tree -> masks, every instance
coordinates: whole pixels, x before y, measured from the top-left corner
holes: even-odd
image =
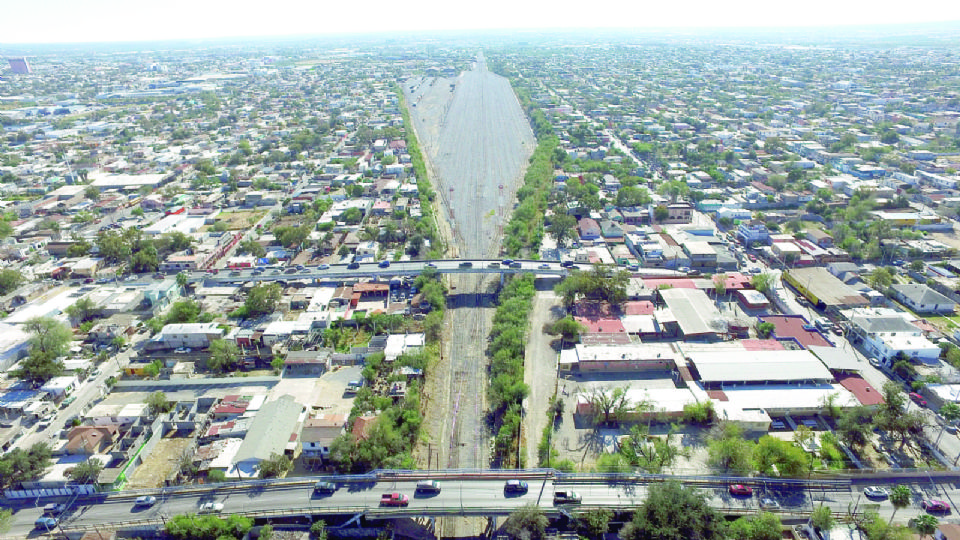
[[[768,322],[760,322],[757,326],[757,332],[758,336],[762,338],[766,338],[770,337],[776,328],[774,323]]]
[[[814,528],[826,531],[828,531],[832,529],[836,521],[830,508],[822,504],[812,512],[810,518],[810,523]]]
[[[780,540],[782,537],[783,528],[779,517],[775,514],[769,512],[761,511],[758,515],[746,516],[739,518],[731,523],[729,527],[730,531],[729,537],[741,540]]]
[[[613,516],[613,512],[607,508],[599,508],[580,513],[576,515],[576,519],[577,529],[579,530],[589,538],[598,539],[602,539],[609,529],[609,522]]]
[[[7,268],[0,270],[0,296],[9,294],[18,288],[24,281],[23,275],[17,270]]]
[[[78,324],[91,320],[99,316],[100,310],[98,306],[88,297],[83,297],[78,300],[72,305],[67,307],[65,311],[72,321]]]
[[[181,292],[185,291],[189,280],[189,276],[184,272],[179,272],[176,276],[176,280],[178,287],[180,287]]]
[[[0,534],[5,534],[10,530],[12,523],[13,509],[0,509]]]
[[[253,239],[245,239],[238,246],[238,251],[241,253],[247,253],[256,258],[263,258],[266,254],[266,250],[260,243]]]
[[[32,348],[41,354],[54,358],[65,354],[69,343],[72,337],[72,332],[66,325],[50,317],[35,317],[27,321],[25,326],[33,335],[30,340]]]
[[[84,196],[88,199],[92,201],[98,201],[100,197],[100,191],[96,187],[91,185],[86,187],[84,191]]]
[[[253,519],[234,514],[224,518],[212,515],[190,514],[173,516],[165,522],[164,529],[167,534],[176,540],[241,540],[253,526]]]
[[[312,524],[310,528],[311,538],[314,540],[327,540],[326,524],[324,520],[318,520]]]
[[[669,216],[669,211],[667,207],[663,205],[657,205],[654,209],[654,216],[655,220],[659,223],[667,220]]]
[[[280,373],[283,369],[285,365],[285,361],[283,357],[277,355],[273,357],[270,364],[272,369],[277,373]]]
[[[908,528],[898,525],[892,525],[888,522],[884,520],[875,512],[866,512],[864,516],[856,521],[859,529],[862,530],[868,540],[908,540],[913,536]]]
[[[872,411],[862,406],[852,408],[843,410],[836,422],[836,432],[840,440],[851,447],[863,448],[869,443],[872,432],[872,419],[873,415]]]
[[[528,503],[514,511],[509,515],[503,526],[503,531],[509,538],[519,540],[538,540],[544,538],[546,530],[549,520],[540,507],[532,503]]]
[[[672,429],[665,437],[654,437],[649,435],[649,427],[644,424],[637,424],[631,427],[630,435],[624,438],[621,444],[620,454],[627,459],[630,465],[641,468],[650,473],[661,473],[666,468],[672,466],[678,457],[687,453],[681,445],[675,445],[671,439],[676,429]]]
[[[894,511],[891,515],[890,519],[887,523],[892,523],[897,511],[910,505],[911,504],[912,494],[911,490],[905,485],[899,484],[890,490],[889,500],[894,507]]]
[[[210,469],[207,474],[207,483],[221,483],[226,481],[226,473],[219,469]]]
[[[893,282],[893,274],[887,267],[877,267],[868,275],[867,280],[870,285],[875,289],[881,290],[890,287]]]
[[[164,324],[191,323],[196,322],[201,313],[201,307],[196,301],[189,299],[185,299],[172,304],[164,320]]]
[[[716,295],[718,299],[726,293],[726,283],[727,277],[725,273],[721,273],[713,276],[713,283]]]
[[[279,284],[275,283],[260,283],[251,288],[248,292],[245,302],[246,313],[248,317],[253,317],[274,312],[281,297],[281,288]]]
[[[126,344],[126,339],[121,335],[119,335],[114,337],[111,341],[111,345],[115,348],[116,351],[120,351]]]
[[[768,292],[773,284],[773,275],[768,273],[762,273],[752,276],[751,281],[751,285],[758,291],[764,293]]]
[[[261,460],[260,465],[259,477],[263,479],[267,478],[282,477],[291,468],[292,464],[291,460],[283,454],[272,453],[269,459]]]
[[[564,342],[577,342],[581,333],[586,331],[585,327],[570,316],[567,316],[556,321],[547,327],[546,333],[552,335],[560,335]]]
[[[14,487],[25,481],[31,481],[40,477],[51,464],[52,451],[45,443],[36,443],[27,450],[15,448],[0,456],[0,488],[7,488]]]
[[[90,458],[75,466],[66,473],[73,481],[82,484],[87,484],[96,483],[100,473],[103,469],[102,463],[96,459]]]
[[[791,442],[776,438],[769,435],[763,435],[759,440],[754,450],[753,458],[758,470],[765,475],[772,475],[775,467],[783,476],[797,477],[807,474],[811,468],[810,458],[804,450]]]
[[[948,402],[941,406],[938,412],[948,423],[953,423],[960,419],[960,405],[954,402]]]
[[[667,482],[658,489],[649,491],[643,506],[636,511],[631,521],[624,525],[619,535],[622,540],[722,540],[725,536],[725,519],[709,505],[703,495],[693,489],[685,487],[676,482]]]
[[[231,371],[235,369],[238,363],[240,355],[239,349],[234,342],[222,339],[211,341],[209,348],[209,356],[207,359],[207,368],[215,372],[222,372]]]
[[[616,205],[621,208],[641,206],[649,204],[652,200],[648,191],[646,188],[635,186],[623,186],[618,191],[616,197]]]
[[[556,241],[558,246],[564,246],[567,239],[576,237],[575,229],[576,231],[577,222],[574,216],[563,213],[557,213],[550,217],[550,223],[546,230]]]
[[[913,527],[920,536],[921,540],[925,536],[930,536],[932,537],[938,526],[938,522],[937,518],[929,514],[922,514],[913,519]]]
[[[168,412],[173,409],[174,403],[168,400],[167,395],[161,391],[155,391],[147,396],[144,402],[149,407],[150,413],[154,415]]]
[[[709,464],[723,471],[744,475],[748,474],[754,470],[753,457],[754,444],[744,438],[742,428],[731,422],[722,422],[711,430],[708,439]]]
[[[619,387],[614,388],[594,387],[586,395],[595,424],[609,426],[619,422],[635,407],[631,407],[630,399],[627,394],[629,388]]]

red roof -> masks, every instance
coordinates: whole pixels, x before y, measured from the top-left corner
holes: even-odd
[[[654,279],[644,279],[643,282],[647,288],[656,289],[661,285],[668,285],[673,288],[696,289],[698,288],[692,279],[686,278],[678,278],[674,279],[670,278],[656,278]]]
[[[769,322],[775,324],[775,330],[774,332],[777,337],[790,337],[794,338],[805,348],[812,346],[832,347],[833,345],[829,342],[816,330],[806,330],[802,327],[809,324],[802,316],[796,315],[782,315],[778,316],[764,316],[759,318],[763,322]]]
[[[653,303],[649,301],[632,301],[630,302],[625,302],[623,306],[625,315],[653,315],[655,307]]]
[[[783,350],[785,349],[782,343],[773,339],[746,339],[741,341],[741,343],[747,351],[762,351]]]
[[[850,376],[838,377],[838,382],[846,389],[852,393],[860,401],[862,405],[871,406],[880,405],[884,403],[882,395],[865,380],[862,377],[854,375],[848,375]]]
[[[575,317],[575,320],[586,327],[588,333],[625,333],[626,331],[620,319],[616,318],[597,318]]]

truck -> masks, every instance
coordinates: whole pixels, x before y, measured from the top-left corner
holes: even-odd
[[[554,496],[554,504],[577,504],[581,503],[581,497],[578,493],[571,491],[555,491]]]
[[[409,502],[408,496],[400,493],[386,493],[381,496],[380,503],[381,506],[407,506]]]

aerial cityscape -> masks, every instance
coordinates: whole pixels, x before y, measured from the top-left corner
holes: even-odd
[[[411,538],[770,539],[960,540],[960,468],[960,24],[905,21],[903,25],[784,28],[535,30],[233,39],[213,34],[183,41],[137,41],[120,32],[114,41],[0,43],[0,537],[235,539]]]

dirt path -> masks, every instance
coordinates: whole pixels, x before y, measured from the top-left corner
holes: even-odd
[[[558,354],[553,345],[554,338],[541,331],[544,326],[560,318],[559,311],[562,307],[559,298],[552,290],[538,291],[534,298],[530,319],[530,324],[525,357],[525,382],[530,390],[524,411],[522,441],[525,446],[526,468],[538,467],[538,446],[544,429],[548,421],[546,413],[550,403],[557,389],[557,368]]]

